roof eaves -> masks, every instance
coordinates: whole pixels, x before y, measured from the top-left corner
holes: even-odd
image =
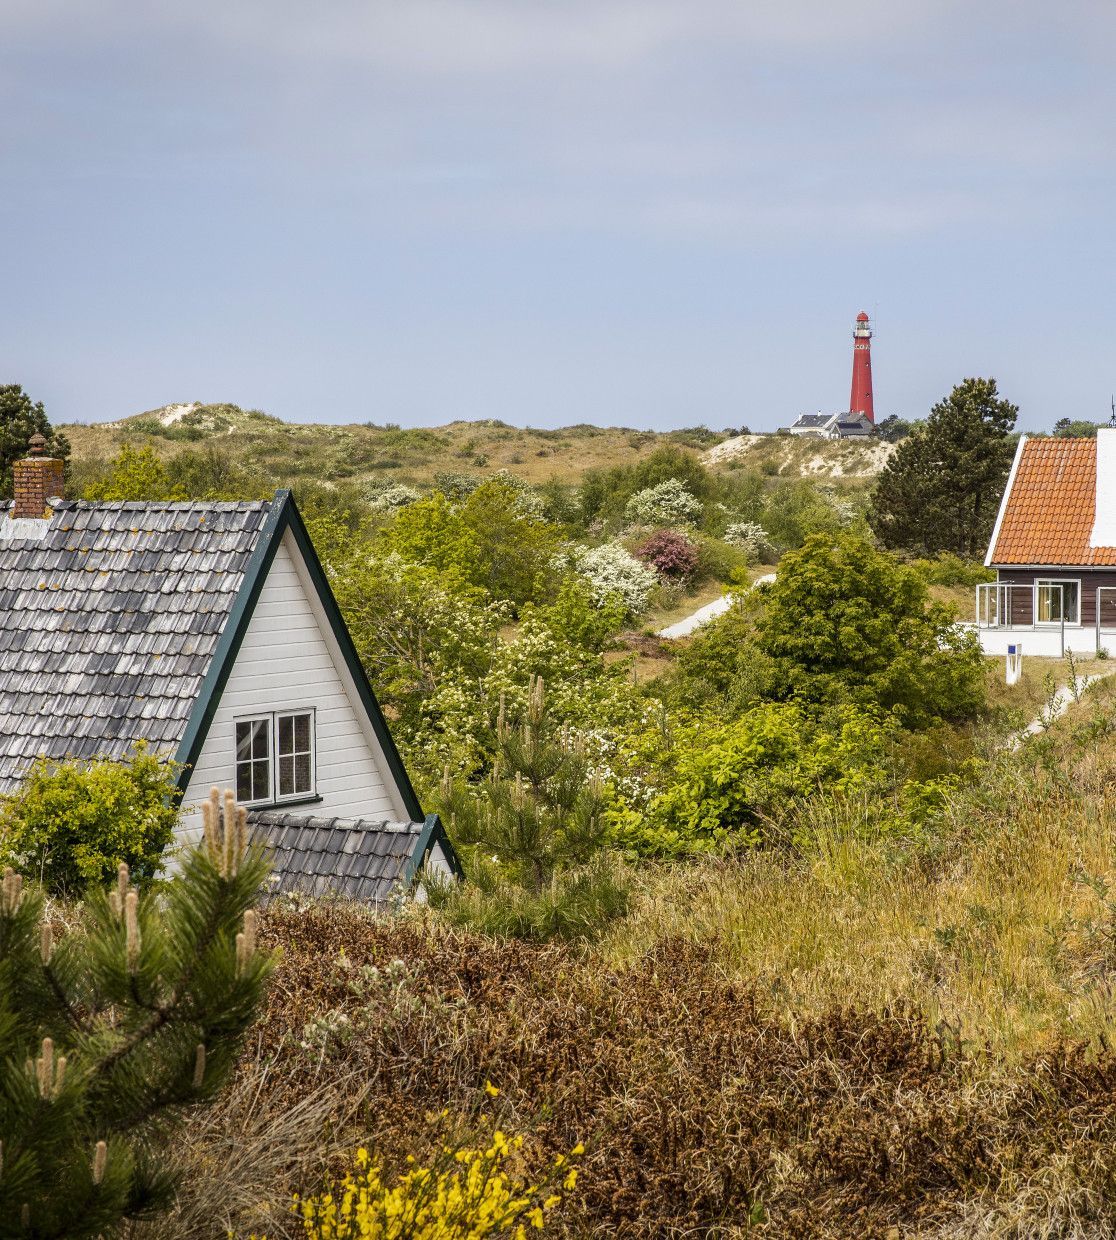
[[[999,537],[1001,528],[1028,438],[1024,433],[1020,437],[995,522],[984,563],[987,568],[995,563],[994,554]]]

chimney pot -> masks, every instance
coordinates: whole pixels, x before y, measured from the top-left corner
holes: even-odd
[[[41,455],[46,445],[46,440],[41,433],[36,432],[31,438],[29,442],[29,450],[32,455],[37,456]]]

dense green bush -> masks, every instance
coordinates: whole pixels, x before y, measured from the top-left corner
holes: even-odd
[[[177,477],[170,472],[150,446],[134,448],[125,443],[110,465],[106,475],[88,486],[85,493],[85,499],[105,502],[134,501],[164,502],[184,500],[189,497]]]
[[[558,575],[556,564],[561,541],[559,528],[531,510],[531,497],[525,496],[522,487],[504,479],[489,479],[457,503],[440,492],[403,508],[383,536],[384,551],[399,553],[402,558],[456,576],[466,583],[485,589],[493,598],[507,601],[516,606],[553,597]]]
[[[864,707],[893,713],[906,727],[923,727],[938,720],[971,717],[985,705],[982,657],[973,634],[955,629],[948,609],[930,601],[921,575],[859,537],[814,535],[798,551],[785,556],[756,621],[756,648],[773,663],[767,696],[822,704],[850,699]]]
[[[912,561],[912,566],[920,572],[928,584],[946,587],[955,586],[974,587],[978,584],[996,581],[996,572],[978,561],[966,560],[950,552],[942,552],[932,559],[920,559]]]
[[[873,716],[846,705],[821,722],[795,704],[765,704],[726,722],[702,720],[682,725],[671,733],[658,777],[664,786],[647,800],[646,807],[620,804],[610,817],[615,842],[642,855],[678,856],[721,848],[746,848],[779,839],[779,821],[796,802],[820,792],[855,795],[882,788],[887,781],[879,758],[889,730]]]
[[[0,801],[0,859],[55,892],[79,892],[90,885],[107,883],[124,862],[138,879],[147,880],[161,869],[163,851],[171,841],[177,816],[177,792],[172,764],[161,760],[140,745],[129,761],[53,762],[42,760],[33,765],[17,791]]]

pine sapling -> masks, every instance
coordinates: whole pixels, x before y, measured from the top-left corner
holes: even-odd
[[[79,927],[56,941],[41,892],[7,869],[0,885],[0,1240],[96,1237],[162,1207],[174,1191],[160,1163],[160,1153],[174,1122],[186,1108],[211,1099],[231,1073],[243,1035],[255,1016],[273,962],[258,950],[255,905],[268,865],[260,850],[248,847],[246,812],[214,789],[203,808],[204,838],[183,855],[179,872],[155,890],[137,891],[124,864],[110,892],[91,891],[79,910]]]

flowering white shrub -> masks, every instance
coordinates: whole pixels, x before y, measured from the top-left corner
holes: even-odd
[[[751,562],[758,561],[771,546],[769,536],[762,526],[755,522],[739,522],[729,526],[724,535],[724,541],[742,550]]]
[[[679,479],[671,478],[657,485],[638,492],[629,499],[625,512],[627,519],[645,525],[666,525],[694,523],[702,514],[702,504]]]
[[[634,616],[645,610],[650,593],[658,583],[658,575],[653,569],[639,561],[617,542],[611,542],[582,553],[577,560],[577,571],[586,580],[595,602],[599,605],[611,594],[618,596],[628,612]]]
[[[409,505],[420,499],[420,494],[415,488],[399,483],[388,486],[369,498],[369,507],[378,512],[389,512]]]

